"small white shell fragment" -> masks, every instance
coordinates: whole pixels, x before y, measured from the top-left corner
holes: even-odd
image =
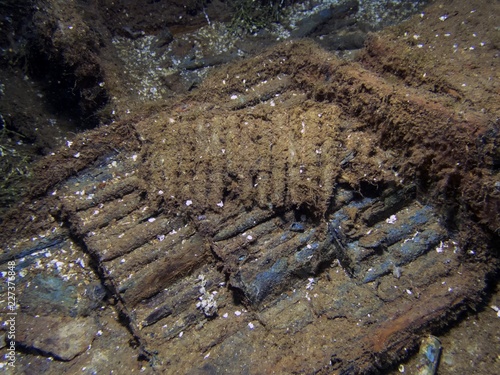
[[[80,157],[80,152],[78,152],[74,154],[73,157],[78,158]]]
[[[253,330],[255,327],[253,323],[251,322],[249,322],[248,325],[249,329]]]
[[[444,249],[444,245],[442,241],[441,241],[439,246],[436,248],[436,252],[438,253],[442,253]]]
[[[219,207],[223,207],[224,205],[223,201],[219,201],[221,202],[217,203],[218,208]]]
[[[314,278],[308,278],[308,283],[306,287],[307,290],[312,290],[315,283],[316,282]]]
[[[156,219],[156,218],[150,218],[149,217],[148,222],[152,223],[157,220]]]
[[[79,258],[74,262],[77,264],[82,268],[85,268],[85,262],[80,258]]]
[[[387,220],[386,218],[386,223],[390,224],[394,224],[397,220],[397,219],[396,215],[391,215]]]
[[[185,204],[187,205],[185,206],[189,206],[192,205],[193,201],[192,203],[192,200],[186,200]]]
[[[237,310],[233,313],[237,316],[240,316],[242,314],[241,311]]]
[[[229,98],[232,100],[234,100],[238,98],[238,96],[234,94]]]
[[[492,305],[490,306],[495,312],[496,310],[497,316],[498,317],[500,318],[500,309],[499,307],[495,305]]]

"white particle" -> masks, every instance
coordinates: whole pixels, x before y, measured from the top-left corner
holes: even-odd
[[[215,205],[217,205],[217,206],[222,208],[224,205],[223,201],[221,201]]]
[[[78,152],[74,154],[73,157],[78,158],[80,157],[80,152]]]
[[[397,220],[397,219],[396,215],[391,215],[387,220],[386,218],[386,223],[390,224],[394,224]]]
[[[439,20],[444,21],[448,18],[448,15],[443,15],[439,17]]]
[[[189,206],[192,205],[192,200],[186,200],[185,204],[187,205],[185,206]]]
[[[223,314],[222,317],[224,318],[228,318],[228,313],[227,312]]]
[[[497,317],[499,317],[500,319],[500,308],[495,305],[491,305],[490,307],[495,311],[496,311],[497,315]]]
[[[148,222],[152,223],[157,220],[156,219],[156,218],[150,218],[149,217]]]
[[[242,314],[241,311],[238,310],[233,313],[237,316],[240,316]]]
[[[312,290],[315,283],[315,279],[313,278],[308,278],[308,283],[306,287],[307,290]]]
[[[441,241],[439,246],[436,248],[436,252],[438,253],[442,253],[444,249],[444,246],[442,241]]]
[[[255,327],[253,323],[250,322],[249,321],[248,326],[252,331]]]
[[[238,96],[234,94],[229,98],[232,100],[234,100],[238,98]]]

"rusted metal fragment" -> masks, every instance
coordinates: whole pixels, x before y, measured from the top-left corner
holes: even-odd
[[[80,211],[75,214],[71,224],[76,229],[78,229],[78,233],[85,234],[96,230],[106,226],[114,220],[118,220],[139,209],[143,203],[143,199],[140,192],[134,192],[121,197],[119,200],[113,200],[106,203],[98,203],[97,208],[95,203],[91,205],[87,210]]]
[[[218,306],[229,303],[231,296],[225,288],[224,276],[213,268],[205,266],[196,269],[191,273],[162,288],[157,294],[150,298],[144,300],[130,311],[134,318],[134,322],[141,330],[141,334],[145,341],[152,345],[156,342],[163,342],[172,338],[196,324],[204,324],[206,317],[197,304],[208,294],[215,293]],[[201,290],[201,278],[206,279],[205,294]],[[151,336],[155,337],[155,340],[147,340]]]
[[[207,249],[203,239],[196,235],[182,241],[178,249],[169,249],[172,253],[158,259],[139,270],[137,270],[131,279],[126,279],[118,285],[118,290],[127,304],[134,306],[141,300],[151,297],[163,288],[169,287],[172,282],[178,279],[190,274],[201,265],[207,261]]]
[[[250,211],[245,219],[239,219],[244,223],[252,223],[252,226],[239,224],[238,220],[230,229],[233,237],[223,240],[217,240],[219,236],[215,236],[213,245],[214,251],[224,262],[224,267],[230,275],[230,285],[240,290],[248,301],[256,307],[268,297],[275,296],[293,285],[295,281],[316,273],[319,265],[333,261],[334,250],[325,238],[324,227],[318,226],[311,222],[295,222],[295,212],[288,212],[263,222],[255,219],[254,213]],[[300,224],[301,231],[293,229]]]

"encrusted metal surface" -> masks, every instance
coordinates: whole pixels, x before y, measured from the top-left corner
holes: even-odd
[[[289,373],[293,371],[312,373],[364,373],[380,369],[403,355],[407,346],[415,345],[421,333],[450,319],[482,292],[488,267],[478,268],[466,260],[471,248],[463,247],[441,211],[431,200],[419,199],[420,186],[408,178],[409,143],[415,156],[424,148],[410,138],[419,136],[418,126],[452,124],[461,137],[472,122],[480,128],[488,121],[480,114],[467,122],[437,101],[430,104],[415,90],[394,91],[392,85],[364,69],[341,62],[309,43],[288,43],[235,67],[247,72],[244,78],[228,78],[223,70],[206,84],[215,92],[203,90],[134,124],[141,147],[133,151],[105,152],[52,187],[46,197],[53,221],[62,223],[49,236],[16,243],[2,254],[3,261],[30,255],[35,262],[37,254],[65,244],[74,254],[86,254],[86,265],[91,263],[139,347],[137,353],[149,359],[153,368],[172,373]],[[74,302],[86,309],[71,312],[77,316],[91,316],[104,298],[93,275],[87,275],[86,302]],[[50,354],[61,353],[60,348],[44,347],[27,335],[22,344]],[[26,283],[45,284],[33,272],[33,263],[16,265],[30,270]],[[387,147],[387,138],[396,139],[399,133],[409,137],[399,147]],[[84,158],[85,148],[71,151],[70,160]],[[69,301],[75,295],[64,286],[56,286]],[[85,345],[85,341],[74,348],[72,355]],[[276,351],[266,349],[278,346],[284,348]],[[203,362],[194,360],[202,354]]]

